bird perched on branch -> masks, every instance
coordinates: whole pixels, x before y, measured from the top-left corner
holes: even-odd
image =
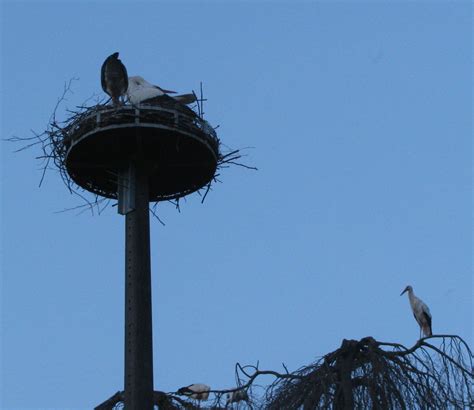
[[[127,94],[129,101],[133,104],[138,104],[150,99],[176,93],[175,91],[167,90],[150,83],[140,76],[133,76],[128,78],[128,87]],[[169,97],[182,104],[190,104],[196,101],[196,98],[194,94],[182,94],[184,95],[170,96]]]
[[[423,331],[424,337],[432,336],[432,317],[430,311],[428,307],[422,300],[415,296],[412,286],[407,286],[400,295],[400,296],[407,292],[411,308],[414,316],[416,320],[420,327],[420,337],[421,339],[421,334]]]
[[[191,398],[191,399],[202,400],[207,400],[209,396],[210,389],[212,389],[208,385],[200,383],[195,383],[197,384],[192,384],[188,386],[180,388],[177,392],[178,394],[185,395]]]
[[[115,107],[121,106],[120,97],[126,94],[128,87],[128,76],[126,68],[118,57],[120,53],[115,52],[106,59],[103,64],[101,70],[101,84],[104,91],[110,96]]]

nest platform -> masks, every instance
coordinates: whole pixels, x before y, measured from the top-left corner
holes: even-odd
[[[184,106],[166,107],[155,105],[140,105],[136,106],[123,106],[118,108],[104,107],[88,110],[68,126],[63,141],[65,166],[70,177],[77,185],[95,194],[112,199],[117,199],[119,189],[118,184],[118,174],[129,166],[131,161],[139,160],[145,163],[149,182],[150,202],[177,199],[203,188],[213,180],[219,161],[219,141],[213,128],[193,111]]]

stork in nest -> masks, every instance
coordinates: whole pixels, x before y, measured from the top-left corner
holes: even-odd
[[[104,91],[110,96],[115,107],[119,107],[121,104],[120,98],[126,94],[128,87],[128,76],[126,68],[119,58],[119,52],[115,52],[106,59],[103,64],[101,70],[101,84]]]

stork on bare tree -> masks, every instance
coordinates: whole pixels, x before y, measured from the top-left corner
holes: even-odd
[[[211,388],[207,384],[197,383],[196,384],[192,384],[188,386],[180,388],[177,392],[179,394],[185,395],[193,399],[200,401],[204,401],[208,399]]]
[[[110,96],[115,107],[120,106],[120,97],[126,94],[128,87],[128,76],[127,71],[124,65],[118,57],[120,53],[115,52],[105,60],[101,68],[101,84],[104,91]]]
[[[412,286],[407,286],[400,295],[400,296],[407,292],[411,308],[414,316],[416,320],[420,327],[420,338],[423,331],[424,337],[432,336],[432,317],[429,309],[427,305],[420,299],[414,294]]]

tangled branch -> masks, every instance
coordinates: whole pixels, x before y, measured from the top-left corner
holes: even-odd
[[[379,342],[370,337],[357,341],[345,339],[339,349],[323,357],[312,365],[304,367],[293,373],[295,378],[277,378],[266,391],[266,408],[271,409],[328,408],[376,408],[380,409],[393,408],[407,409],[416,408],[438,408],[470,406],[474,404],[474,394],[472,388],[473,376],[473,355],[467,344],[459,336],[441,335],[422,339],[409,349],[400,344]],[[440,345],[436,346],[426,340],[440,340]]]
[[[454,335],[439,335],[419,340],[413,347],[409,348],[397,343],[378,342],[370,336],[359,340],[343,340],[340,348],[322,357],[313,363],[290,373],[283,364],[284,372],[259,369],[259,364],[242,366],[238,362],[235,367],[236,387],[230,389],[210,390],[210,400],[202,401],[180,397],[178,392],[164,393],[155,391],[155,407],[160,410],[245,408],[252,409],[283,409],[287,410],[332,408],[337,409],[401,409],[424,408],[442,409],[455,408],[474,408],[473,376],[473,352],[463,339]],[[271,376],[275,380],[259,394],[258,378]],[[120,396],[113,407],[103,407],[99,410],[121,408]],[[228,397],[239,397],[238,401],[232,402]]]

